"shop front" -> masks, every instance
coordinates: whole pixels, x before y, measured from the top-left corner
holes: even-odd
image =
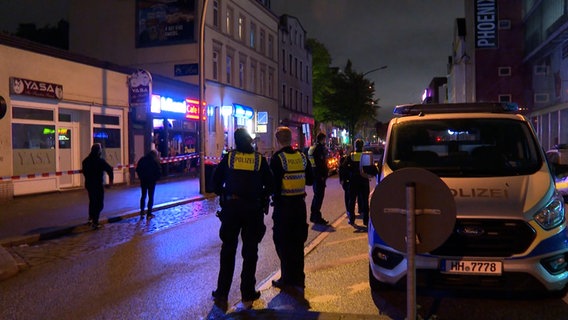
[[[199,101],[191,98],[179,99],[158,95],[160,94],[152,94],[151,101],[152,133],[152,147],[158,151],[162,159],[163,171],[163,175],[179,175],[196,171],[198,166],[198,159]]]

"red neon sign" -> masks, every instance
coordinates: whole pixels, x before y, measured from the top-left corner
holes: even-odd
[[[199,120],[199,101],[191,99],[186,99],[186,111],[185,118],[189,119],[198,120]]]

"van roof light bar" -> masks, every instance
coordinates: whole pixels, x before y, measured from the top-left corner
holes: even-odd
[[[404,116],[426,114],[449,113],[478,113],[482,112],[489,113],[519,113],[519,107],[517,103],[507,102],[501,103],[497,102],[495,103],[459,103],[437,104],[415,104],[399,105],[394,108],[393,113],[396,116]]]

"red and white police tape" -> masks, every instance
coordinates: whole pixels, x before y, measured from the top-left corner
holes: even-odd
[[[63,171],[43,173],[27,174],[23,175],[5,176],[0,177],[0,181],[20,180],[25,179],[44,178],[48,177],[78,174],[82,173],[82,170],[69,170],[67,171]],[[191,159],[199,158],[199,155],[182,155],[184,156],[165,157],[160,159],[160,163],[171,163]],[[122,170],[123,169],[135,168],[136,166],[134,163],[129,165],[119,165],[114,167],[114,169]],[[208,157],[204,157],[205,160],[220,161],[221,157]]]

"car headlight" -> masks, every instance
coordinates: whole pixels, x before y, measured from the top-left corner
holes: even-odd
[[[537,212],[534,216],[535,221],[545,230],[549,230],[556,227],[564,222],[565,215],[564,202],[562,196],[555,192],[554,196],[548,204],[543,208]]]

